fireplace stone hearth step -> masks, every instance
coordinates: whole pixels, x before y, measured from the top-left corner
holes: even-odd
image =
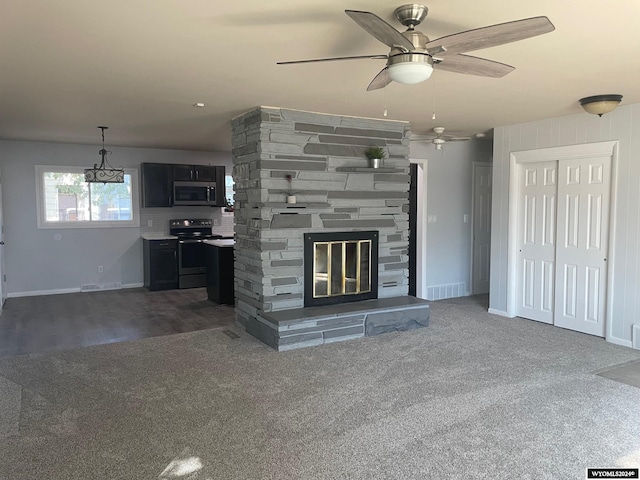
[[[350,303],[294,309],[273,312],[259,313],[246,323],[246,331],[274,349],[281,351],[312,346],[398,331],[412,330],[428,326],[430,314],[429,302],[410,296],[402,296]]]
[[[377,168],[369,167],[338,167],[335,169],[337,172],[358,173],[404,173],[407,171],[402,168],[393,168],[381,167]]]

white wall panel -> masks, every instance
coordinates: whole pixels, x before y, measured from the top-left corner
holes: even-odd
[[[614,261],[612,282],[611,335],[619,340],[631,342],[632,325],[640,314],[640,297],[637,287],[640,283],[640,166],[640,104],[622,105],[602,118],[585,113],[496,128],[494,135],[494,180],[493,199],[490,309],[497,311],[507,311],[507,251],[510,153],[515,151],[612,140],[619,141],[617,170],[614,174],[612,198],[616,205],[616,216],[611,218],[611,238],[614,243]]]

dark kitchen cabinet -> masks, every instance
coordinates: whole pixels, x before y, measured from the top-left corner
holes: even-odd
[[[178,289],[178,261],[177,257],[178,249],[178,242],[176,239],[162,240],[155,240],[143,239],[144,275],[144,286],[150,290]]]
[[[221,304],[234,305],[234,249],[233,245],[218,246],[209,244],[205,244],[205,249],[207,288],[208,299],[214,302]]]
[[[173,194],[172,190],[173,174],[172,164],[142,163],[141,166],[142,188],[142,207],[171,207],[173,204]]]
[[[211,182],[216,182],[216,168],[218,167],[203,165],[179,165],[173,164],[173,179],[176,181],[188,181]]]
[[[226,206],[226,199],[225,197],[226,193],[225,170],[225,166],[216,166],[215,169],[216,193],[216,205],[222,207]]]

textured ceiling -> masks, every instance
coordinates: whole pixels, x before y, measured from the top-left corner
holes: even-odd
[[[111,0],[102,2],[82,0],[3,0],[0,6],[0,138],[99,144],[97,125],[108,125],[107,144],[220,151],[230,151],[230,118],[256,106],[265,105],[354,116],[381,117],[386,106],[389,119],[409,120],[415,133],[425,133],[438,124],[465,135],[487,131],[496,126],[580,112],[578,98],[601,93],[621,93],[626,104],[640,102],[640,34],[640,4],[637,0],[519,1],[436,0],[428,3],[429,16],[418,28],[432,39],[465,30],[538,15],[547,15],[557,28],[552,33],[507,45],[476,51],[472,54],[515,66],[517,70],[500,80],[436,71],[430,80],[414,86],[392,84],[384,90],[365,92],[368,83],[384,65],[384,60],[361,60],[301,65],[277,66],[276,61],[349,55],[386,54],[388,50],[345,15],[344,8],[372,11],[403,31],[391,14],[402,2],[370,0],[308,2],[303,0],[226,2],[206,0]],[[195,102],[205,102],[205,108],[193,108]],[[430,119],[435,104],[437,120]]]

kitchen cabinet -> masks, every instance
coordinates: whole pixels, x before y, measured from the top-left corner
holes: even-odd
[[[217,181],[216,176],[216,166],[200,165],[183,165],[173,164],[173,179],[176,181],[190,181],[213,182]]]
[[[208,299],[219,304],[223,304],[234,305],[234,240],[205,240],[205,249],[207,288]]]
[[[144,286],[150,290],[159,290],[174,289],[178,288],[178,239],[149,239],[143,238],[144,276]]]
[[[226,206],[226,193],[225,170],[225,166],[216,166],[215,169],[216,193],[216,205],[224,207]]]
[[[173,194],[172,190],[173,176],[172,164],[142,163],[141,166],[142,188],[142,207],[171,207],[173,204]]]

